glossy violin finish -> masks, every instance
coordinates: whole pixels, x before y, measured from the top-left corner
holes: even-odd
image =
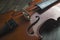
[[[3,23],[0,23],[1,27],[1,29],[3,29],[6,22],[8,22],[11,18],[15,21],[18,26],[17,25],[15,31],[12,32],[2,37],[1,40],[5,39],[6,40],[38,40],[39,38],[33,35],[34,36],[32,36],[27,33],[27,29],[29,25],[31,25],[30,21],[25,20],[24,17],[23,17],[20,15],[18,15],[22,13],[20,12],[8,11],[10,12],[8,12],[4,15],[0,16],[1,20],[1,22]],[[13,14],[16,13],[16,15],[12,16],[12,14]],[[2,20],[2,18],[1,18],[2,16],[4,20]],[[5,17],[3,17],[3,16],[4,16]],[[7,36],[8,36],[8,37],[7,38]]]
[[[32,6],[31,4],[30,7],[29,7],[22,12],[19,11],[14,11],[14,10],[10,11],[6,13],[4,15],[0,15],[0,18],[1,20],[0,20],[0,26],[1,26],[1,29],[4,28],[5,23],[8,22],[10,19],[13,19],[16,23],[18,25],[17,28],[12,33],[10,33],[2,37],[1,40],[38,40],[41,39],[41,37],[39,37],[38,33],[35,34],[35,33],[34,33],[34,35],[31,35],[27,33],[27,30],[30,24],[31,25],[31,20],[30,20],[30,17],[34,16],[34,17],[36,17],[33,15],[34,13],[36,14],[34,10],[36,7],[35,4]],[[41,20],[43,20],[43,23],[44,21],[47,21],[42,19],[42,16],[44,16],[45,13],[39,16],[39,14],[35,16],[39,16],[40,17],[41,16],[41,20],[38,20],[40,22],[39,25],[40,25],[40,23],[42,24],[42,21]],[[34,28],[32,28],[34,32],[38,32],[37,30],[38,30],[38,28],[40,28],[40,27],[36,27],[36,30],[34,30]],[[26,20],[26,18],[29,18],[29,21]],[[37,0],[35,1],[38,2]],[[40,3],[40,0],[39,0]],[[47,14],[49,15],[48,13]],[[24,12],[24,11],[26,11]],[[27,13],[29,13],[27,14]],[[35,23],[34,24],[35,25]],[[30,9],[31,8],[31,9]],[[45,15],[46,16],[46,15]],[[49,16],[48,16],[49,17]],[[43,17],[44,18],[44,17]],[[36,35],[37,35],[37,36]]]

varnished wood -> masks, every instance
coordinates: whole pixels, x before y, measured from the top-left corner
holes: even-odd
[[[38,40],[38,38],[34,36],[31,36],[27,34],[26,30],[30,24],[30,22],[29,21],[25,21],[23,17],[22,16],[21,12],[10,11],[4,14],[5,15],[0,15],[0,20],[1,18],[0,23],[0,29],[2,29],[7,21],[11,19],[12,17],[18,25],[18,26],[15,31],[9,34],[8,34],[5,36],[1,38],[0,39],[3,40]],[[39,0],[34,0],[32,4],[31,4],[29,8],[25,9],[28,10],[26,9],[31,9],[31,11],[30,10],[26,11],[28,12],[30,16],[34,13],[32,10],[33,9],[35,8],[35,4],[39,2],[37,1],[41,1]],[[29,11],[30,11],[30,12],[29,13]]]
[[[13,16],[11,15],[15,13],[18,14],[20,13],[21,15],[21,12],[10,11],[4,14],[5,15],[0,15],[0,20],[1,18],[0,23],[0,29],[2,29],[5,23],[6,22],[12,18],[13,18],[18,25],[18,26],[15,30],[14,32],[13,30],[13,32],[6,35],[1,38],[0,39],[1,40],[37,40],[39,39],[35,36],[32,36],[28,35],[26,31],[28,27],[30,24],[30,22],[29,21],[25,21],[23,17],[20,15],[16,16],[16,15]]]

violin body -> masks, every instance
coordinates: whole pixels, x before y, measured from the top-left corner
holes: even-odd
[[[33,29],[35,33],[36,36],[39,36],[40,35],[39,30],[44,28],[42,27],[45,22],[50,19],[52,19],[56,21],[57,21],[57,20],[60,16],[60,6],[59,8],[60,4],[59,2],[58,4],[57,4],[46,11],[40,15],[37,13],[34,14],[33,17],[37,15],[39,15],[40,19],[38,23],[35,24],[37,25],[34,25]],[[57,22],[56,26],[58,24]],[[51,23],[53,23],[52,21]],[[47,23],[47,25],[48,25],[48,24]]]

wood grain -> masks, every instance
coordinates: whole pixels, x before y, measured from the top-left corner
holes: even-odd
[[[6,13],[5,14],[0,16],[0,20],[1,18],[0,23],[0,29],[2,29],[5,23],[6,22],[11,18],[13,18],[18,25],[18,26],[15,30],[14,32],[13,30],[13,32],[6,35],[1,38],[0,39],[1,40],[38,40],[38,38],[37,37],[28,35],[26,31],[28,27],[30,24],[30,22],[25,20],[24,17],[18,15],[16,16],[12,16],[13,13],[19,14],[21,12],[10,11]]]

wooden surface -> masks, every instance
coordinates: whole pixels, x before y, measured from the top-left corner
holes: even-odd
[[[1,18],[0,23],[0,29],[2,29],[5,23],[9,20],[11,19],[9,18],[13,18],[18,25],[18,26],[15,30],[14,32],[13,30],[13,32],[6,35],[1,38],[0,39],[1,40],[38,40],[38,38],[37,37],[28,35],[26,31],[28,27],[31,23],[30,22],[25,20],[22,16],[18,15],[16,16],[12,16],[13,13],[20,14],[22,14],[20,12],[10,11],[4,14],[5,15],[0,15],[0,20]]]

